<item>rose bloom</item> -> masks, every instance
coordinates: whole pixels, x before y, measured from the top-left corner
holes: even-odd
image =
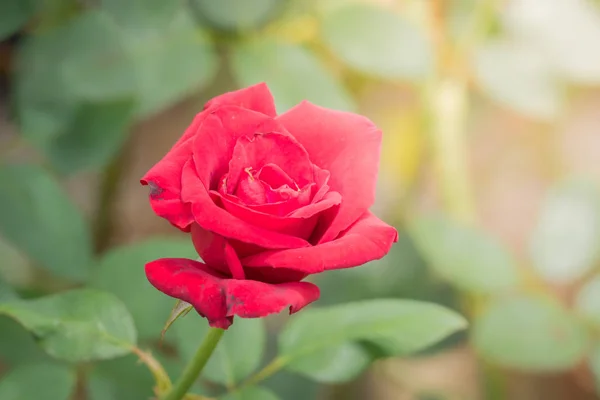
[[[355,114],[327,109],[305,102],[277,116],[272,96],[266,84],[259,84],[248,88],[224,94],[209,101],[169,152],[142,178],[141,183],[150,187],[150,204],[156,213],[184,232],[190,232],[195,247],[203,262],[180,258],[160,259],[146,264],[146,276],[153,286],[168,295],[190,303],[212,326],[227,329],[235,317],[256,318],[279,312],[288,306],[292,314],[320,297],[318,286],[302,280],[308,276],[328,270],[354,267],[385,256],[397,238],[397,230],[378,219],[367,209],[373,204],[381,143],[381,132],[366,118]]]

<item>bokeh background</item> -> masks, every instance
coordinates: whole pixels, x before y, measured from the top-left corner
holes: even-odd
[[[114,292],[132,311],[143,347],[150,348],[173,371],[180,369],[187,350],[198,342],[198,329],[184,327],[168,333],[161,348],[157,338],[174,302],[151,288],[143,276],[143,262],[166,256],[195,256],[189,240],[152,213],[139,177],[167,151],[208,98],[261,81],[269,83],[280,113],[304,99],[326,107],[363,113],[385,132],[375,213],[399,229],[401,238],[388,257],[360,268],[332,272],[316,277],[323,294],[318,306],[385,296],[433,301],[454,308],[469,317],[470,329],[413,358],[383,360],[366,370],[350,355],[333,371],[300,371],[277,374],[266,383],[284,400],[359,400],[595,399],[600,385],[600,196],[600,1],[594,0],[0,0],[0,294],[14,291],[25,297],[36,297],[84,285]],[[75,386],[49,374],[67,366],[49,361],[26,331],[7,317],[0,317],[0,391],[25,385],[41,399],[138,400],[149,398],[152,378],[133,356],[86,365]],[[268,350],[282,321],[270,317]],[[51,395],[56,385],[67,385],[66,395]],[[238,328],[240,343],[254,331]],[[219,384],[204,382],[209,391]]]

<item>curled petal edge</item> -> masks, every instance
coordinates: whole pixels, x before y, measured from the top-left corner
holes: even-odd
[[[288,307],[290,314],[297,312],[307,305],[318,299],[320,294],[319,289],[316,285],[306,282],[297,282],[273,284],[250,280],[238,280],[225,277],[202,263],[197,261],[181,258],[164,258],[147,263],[145,269],[146,275],[150,283],[156,288],[167,295],[192,304],[197,312],[208,320],[210,326],[223,329],[227,329],[233,322],[233,317],[238,316],[244,318],[258,318],[279,312]]]

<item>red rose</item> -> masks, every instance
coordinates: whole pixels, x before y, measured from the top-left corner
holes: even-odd
[[[193,242],[204,263],[187,259],[159,259],[146,265],[147,278],[156,288],[168,295],[188,302],[215,327],[226,328],[232,323],[234,315],[247,318],[262,317],[289,307],[292,313],[319,298],[319,288],[301,279],[326,270],[354,267],[384,256],[397,239],[397,231],[376,217],[367,209],[373,204],[382,133],[367,119],[354,114],[326,109],[304,102],[277,117],[272,96],[265,83],[227,93],[209,101],[168,154],[143,177],[141,183],[150,187],[150,202],[155,212],[183,231],[191,233]]]

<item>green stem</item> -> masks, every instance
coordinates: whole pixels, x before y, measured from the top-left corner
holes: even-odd
[[[179,400],[183,398],[196,380],[204,368],[222,336],[225,331],[222,329],[211,327],[192,359],[185,368],[183,373],[170,391],[160,398],[163,400]]]

